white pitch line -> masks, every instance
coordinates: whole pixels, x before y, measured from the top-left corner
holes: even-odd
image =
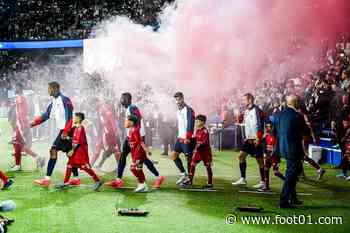
[[[243,190],[239,190],[240,193],[245,193],[260,194],[275,195],[279,195],[279,193],[273,192],[263,192],[257,191]],[[297,193],[297,195],[304,196],[311,196],[314,194],[308,193]]]
[[[183,191],[187,191],[202,192],[217,192],[220,190],[214,189],[190,189],[182,188],[179,190]]]

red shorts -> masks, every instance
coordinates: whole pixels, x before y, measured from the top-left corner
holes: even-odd
[[[131,155],[132,159],[132,162],[135,163],[143,163],[147,158],[146,154],[144,153],[145,154],[141,153],[135,154],[132,153]]]
[[[192,159],[192,163],[196,164],[200,162],[201,160],[206,165],[210,164],[212,161],[212,155],[211,150],[203,150],[201,151],[195,151],[193,156]]]

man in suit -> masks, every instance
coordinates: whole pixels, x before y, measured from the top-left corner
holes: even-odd
[[[277,137],[277,149],[280,154],[285,157],[287,166],[286,171],[285,178],[280,199],[279,208],[291,208],[295,205],[299,205],[303,203],[297,199],[296,189],[297,177],[301,170],[301,162],[304,156],[303,144],[302,143],[303,136],[310,136],[311,132],[303,116],[297,110],[299,103],[299,98],[294,95],[287,96],[287,106],[278,116],[275,123],[275,133]]]

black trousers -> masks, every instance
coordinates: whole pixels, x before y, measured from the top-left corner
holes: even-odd
[[[297,200],[296,186],[298,177],[299,172],[300,174],[301,166],[301,161],[297,160],[294,160],[286,159],[287,166],[285,175],[285,179],[282,190],[280,198],[280,205],[287,205],[291,203],[292,201]]]

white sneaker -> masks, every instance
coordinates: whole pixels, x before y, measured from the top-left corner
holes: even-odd
[[[232,185],[236,186],[241,185],[247,185],[247,182],[245,178],[241,177],[238,181],[234,182],[232,182]]]
[[[176,184],[179,185],[180,185],[185,182],[188,178],[188,176],[187,175],[183,175],[177,180]]]
[[[144,184],[138,184],[135,190],[133,191],[136,192],[148,192],[148,188],[146,183],[142,183]]]
[[[11,171],[15,171],[13,172],[20,171],[21,171],[21,167],[18,165],[13,166],[10,170]]]
[[[350,181],[350,176],[349,176],[345,179],[348,181]]]
[[[345,179],[347,179],[347,176],[343,173],[339,173],[341,174],[336,175],[336,178]]]
[[[261,181],[259,183],[253,186],[254,188],[259,189],[263,189],[261,188],[265,187],[265,182]]]

